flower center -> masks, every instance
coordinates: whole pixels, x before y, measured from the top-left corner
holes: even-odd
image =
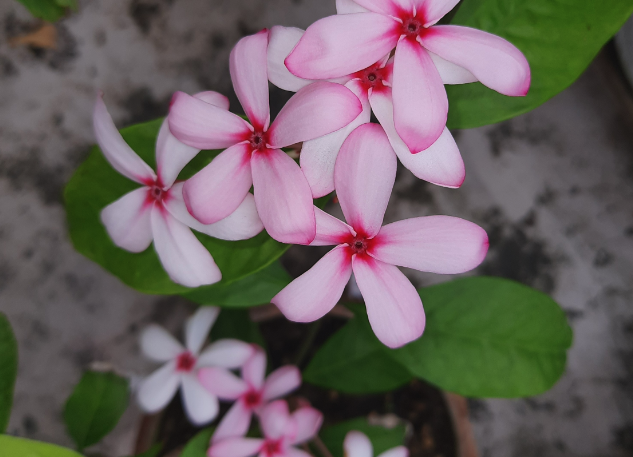
[[[422,22],[416,18],[408,18],[403,21],[402,29],[402,33],[410,37],[415,38],[422,32],[424,28]]]
[[[280,454],[282,450],[281,439],[277,440],[266,440],[262,448],[262,454],[268,457],[273,457]]]
[[[153,185],[150,190],[150,194],[153,199],[157,201],[161,201],[163,198],[165,193],[163,189],[157,185]]]
[[[250,143],[251,147],[255,150],[262,150],[266,148],[266,136],[264,132],[258,131],[254,131],[250,138]]]
[[[244,399],[246,406],[253,408],[258,407],[261,402],[261,394],[255,390],[251,390],[245,394]]]
[[[350,244],[351,251],[355,254],[365,254],[368,246],[368,241],[365,237],[357,236],[352,239],[352,240]]]
[[[191,372],[195,366],[196,360],[192,353],[188,351],[178,355],[176,362],[176,367],[177,371],[184,372]]]
[[[376,64],[367,68],[356,73],[355,77],[359,78],[362,83],[367,90],[383,85],[383,81],[384,77],[383,72],[384,69],[380,68],[380,64]]]

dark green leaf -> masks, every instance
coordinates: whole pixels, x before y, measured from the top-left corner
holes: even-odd
[[[481,29],[507,39],[515,45],[524,53],[530,64],[532,72],[532,84],[527,97],[509,97],[501,95],[477,83],[447,87],[450,105],[448,127],[453,128],[470,128],[495,123],[528,111],[538,106],[566,88],[580,76],[606,42],[617,32],[633,11],[633,1],[627,0],[462,0],[452,23]]]
[[[18,354],[17,343],[8,320],[4,314],[0,312],[0,434],[5,431],[9,421],[13,400],[13,393],[18,364]]]
[[[216,340],[226,338],[233,338],[252,343],[265,347],[265,342],[257,324],[250,320],[248,310],[235,309],[223,309],[220,313],[218,318],[211,330],[211,339]]]
[[[391,429],[369,424],[366,418],[360,417],[350,420],[322,428],[319,435],[322,440],[331,453],[333,457],[344,457],[343,448],[344,438],[348,432],[354,430],[359,431],[367,435],[372,443],[374,450],[373,456],[376,456],[385,451],[404,444],[405,434],[405,426],[401,424]]]
[[[66,9],[70,8],[76,11],[77,7],[77,0],[16,0],[25,6],[33,16],[50,22],[54,22],[60,19],[66,13]]]
[[[379,342],[372,332],[364,310],[354,305],[355,317],[327,341],[317,352],[303,373],[303,378],[307,382],[323,387],[350,393],[366,393],[390,391],[408,382],[412,377],[408,371],[391,357],[384,346]]]
[[[547,295],[513,281],[489,277],[470,277],[422,289],[420,293],[426,310],[427,324],[423,337],[390,353],[414,374],[448,391],[475,397],[519,397],[537,395],[549,389],[560,377],[565,369],[566,353],[572,342],[572,331],[561,308]]]
[[[0,457],[82,457],[81,455],[71,450],[50,444],[6,435],[0,435]]]
[[[64,413],[64,419],[69,433],[80,450],[97,443],[115,427],[128,404],[129,391],[127,380],[113,373],[109,373],[86,371],[66,403]]]
[[[197,434],[188,442],[179,457],[207,457],[207,452],[210,445],[210,440],[212,436],[214,431],[214,427],[210,427],[201,431]]]
[[[146,451],[141,453],[134,456],[129,456],[132,457],[157,457],[162,449],[163,445],[161,443],[157,443],[152,446]]]

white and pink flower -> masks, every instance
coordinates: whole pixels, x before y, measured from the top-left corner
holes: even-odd
[[[254,352],[242,367],[242,380],[228,370],[216,367],[204,368],[199,371],[198,376],[201,383],[208,391],[217,396],[222,400],[236,401],[216,428],[212,438],[214,442],[227,437],[245,435],[248,430],[253,413],[259,413],[270,401],[284,396],[299,387],[301,383],[301,374],[298,368],[292,365],[283,366],[274,371],[265,380],[266,361],[266,355],[262,348],[256,346]]]
[[[231,76],[236,93],[251,123],[224,109],[212,106],[181,92],[174,95],[168,119],[171,130],[180,141],[192,147],[207,149],[229,148],[220,154],[204,169],[188,181],[184,187],[184,197],[191,214],[202,223],[211,224],[235,211],[253,185],[258,213],[268,233],[276,240],[287,243],[308,243],[314,238],[316,227],[310,187],[299,167],[281,148],[300,142],[320,137],[344,127],[358,116],[362,108],[359,99],[343,85],[323,81],[302,89],[286,104],[272,124],[270,120],[267,65],[268,30],[241,39],[231,52],[230,61]]]
[[[349,431],[345,437],[343,446],[345,457],[374,457],[373,446],[368,437],[360,431]],[[407,448],[403,446],[397,446],[378,455],[377,457],[409,457],[409,452]]]
[[[143,381],[138,390],[138,401],[143,410],[151,414],[165,408],[180,387],[186,414],[192,423],[199,425],[212,421],[217,415],[219,410],[218,398],[203,387],[197,377],[199,368],[214,366],[230,369],[240,368],[253,353],[252,345],[238,340],[228,339],[218,340],[201,351],[209,332],[219,313],[219,307],[200,307],[195,314],[188,319],[185,328],[185,337],[186,343],[184,347],[163,328],[154,324],[147,327],[141,335],[141,349],[152,360],[165,363],[164,365]]]
[[[363,124],[352,132],[342,146],[335,165],[334,176],[336,191],[347,224],[316,208],[317,234],[311,245],[337,245],[308,271],[296,279],[271,300],[289,320],[300,322],[309,322],[321,318],[336,305],[353,272],[366,304],[369,320],[376,335],[387,347],[398,347],[416,339],[424,332],[425,315],[419,294],[397,266],[412,268],[422,271],[446,274],[463,273],[478,266],[487,254],[488,238],[485,231],[475,224],[455,217],[435,216],[412,218],[382,226],[383,218],[395,180],[397,161],[386,134],[379,124]]]
[[[497,36],[467,27],[451,25],[435,25],[441,18],[455,7],[459,0],[337,0],[337,15],[324,18],[311,25],[285,61],[290,72],[302,78],[317,80],[336,78],[360,71],[373,65],[395,49],[393,76],[393,97],[395,130],[413,154],[428,149],[443,134],[447,119],[448,101],[443,83],[460,84],[478,81],[502,94],[512,96],[525,96],[531,80],[529,65],[522,53],[509,42]]]
[[[290,414],[287,403],[282,400],[277,400],[264,407],[259,417],[264,438],[229,437],[218,441],[213,440],[208,452],[208,457],[248,457],[256,455],[260,457],[310,457],[309,453],[295,447],[311,439],[317,434],[322,422],[322,413],[311,407],[302,407]]]
[[[220,281],[222,276],[211,255],[190,230],[190,228],[213,237],[226,240],[238,240],[251,238],[264,229],[256,210],[253,196],[247,193],[233,211],[212,224],[204,225],[195,220],[187,211],[182,194],[183,183],[174,183],[181,170],[200,150],[182,144],[171,135],[167,122],[163,122],[157,139],[156,148],[157,174],[129,146],[116,128],[103,101],[103,94],[99,92],[94,109],[94,130],[97,141],[106,159],[118,172],[143,186],[125,195],[102,210],[101,219],[110,237],[117,246],[135,253],[145,251],[153,241],[154,247],[165,270],[173,281],[189,287],[196,287]],[[211,106],[228,104],[226,97],[214,92],[204,92],[196,96],[199,102]]]

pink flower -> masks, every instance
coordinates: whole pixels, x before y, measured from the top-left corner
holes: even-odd
[[[199,371],[198,377],[202,385],[210,392],[223,400],[237,400],[224,417],[214,432],[213,437],[214,442],[229,437],[245,435],[250,424],[252,413],[261,411],[269,401],[284,396],[301,385],[301,375],[299,369],[295,366],[289,365],[281,367],[270,374],[265,381],[264,377],[266,368],[266,356],[264,351],[256,346],[254,353],[246,362],[242,368],[242,380],[227,370],[220,368],[204,368]]]
[[[217,397],[203,388],[197,377],[197,372],[200,367],[217,366],[231,369],[239,367],[252,355],[253,350],[251,345],[237,340],[227,339],[218,340],[200,352],[210,330],[219,313],[219,307],[200,307],[197,311],[187,322],[185,328],[186,347],[184,347],[163,328],[154,324],[146,328],[141,335],[141,348],[146,355],[156,361],[166,363],[142,382],[138,392],[138,402],[145,411],[151,413],[158,411],[165,407],[181,386],[184,408],[192,423],[199,425],[209,422],[216,417],[219,409]]]
[[[252,194],[246,195],[232,213],[213,224],[204,225],[195,220],[187,211],[182,195],[183,183],[174,183],[181,169],[200,151],[181,143],[171,135],[166,120],[162,125],[157,139],[156,150],[157,174],[129,147],[116,128],[107,110],[100,92],[97,98],[94,113],[94,129],[97,141],[105,157],[118,172],[143,186],[125,195],[102,210],[101,219],[110,237],[117,246],[135,253],[144,251],[153,241],[155,249],[164,268],[173,281],[189,287],[195,287],[220,281],[222,276],[211,255],[190,230],[191,228],[219,239],[238,240],[252,238],[264,228],[257,214]],[[229,102],[226,98],[216,92],[204,92],[196,96],[200,103],[213,103],[220,106]]]
[[[332,309],[340,298],[353,272],[366,304],[369,320],[377,337],[388,347],[398,347],[418,338],[424,330],[425,318],[420,297],[413,286],[396,265],[434,273],[453,274],[465,272],[477,266],[484,258],[488,248],[488,239],[484,230],[473,223],[455,217],[435,216],[412,218],[382,226],[383,218],[395,180],[397,161],[384,130],[378,124],[364,124],[351,133],[343,145],[336,161],[334,176],[337,195],[348,225],[316,208],[317,234],[311,245],[337,245],[308,271],[296,279],[271,300],[289,320],[300,322],[309,322],[320,318]]]
[[[412,153],[428,149],[443,133],[447,118],[448,102],[443,82],[460,84],[477,80],[506,96],[525,96],[530,86],[530,72],[528,62],[520,51],[506,40],[483,31],[461,26],[435,24],[457,4],[458,0],[337,0],[337,7],[339,14],[322,19],[310,26],[297,46],[285,61],[287,67],[294,75],[309,79],[330,79],[354,73],[372,65],[395,48],[395,61],[393,73],[393,92],[395,129]]]
[[[228,148],[215,158],[212,163],[187,182],[184,188],[184,195],[187,206],[196,219],[207,224],[213,223],[234,211],[253,185],[256,206],[265,228],[274,239],[286,243],[308,243],[315,237],[315,219],[310,188],[302,172],[295,162],[280,149],[293,144],[322,136],[343,127],[356,118],[362,109],[360,102],[352,92],[338,84],[323,82],[306,87],[291,98],[271,125],[268,96],[267,58],[268,30],[241,39],[231,52],[230,61],[231,76],[236,93],[251,123],[227,111],[219,109],[181,92],[175,93],[169,116],[169,124],[174,135],[184,143],[196,148],[209,149]]]
[[[349,431],[346,436],[343,444],[345,457],[372,457],[374,456],[372,443],[371,442],[366,435],[358,431]],[[409,457],[409,452],[407,448],[403,446],[397,446],[382,453],[377,457]]]
[[[303,407],[289,415],[287,402],[280,400],[271,403],[264,407],[260,416],[260,423],[264,439],[236,437],[227,438],[213,442],[208,452],[208,457],[247,457],[257,455],[261,457],[308,457],[311,455],[293,446],[308,441],[316,435],[322,423],[322,414],[314,408],[308,407]]]
[[[316,139],[304,142],[300,158],[301,167],[311,187],[314,197],[320,197],[334,191],[334,166],[338,152],[345,139],[358,126],[369,122],[372,109],[386,131],[392,146],[402,163],[417,177],[438,185],[454,188],[460,187],[465,177],[464,164],[457,146],[449,130],[445,127],[439,139],[424,151],[412,154],[396,131],[394,124],[392,87],[394,59],[387,56],[361,71],[339,78],[337,82],[344,84],[358,96],[363,105],[363,110],[359,116],[347,126],[337,131]],[[301,29],[276,26],[271,29],[268,52],[269,79],[272,83],[285,90],[296,91],[314,82],[292,75],[284,65],[284,60],[305,33]]]

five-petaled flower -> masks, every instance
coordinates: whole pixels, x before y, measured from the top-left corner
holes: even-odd
[[[337,195],[344,215],[349,225],[316,208],[317,234],[311,245],[338,245],[321,259],[309,270],[286,287],[271,300],[292,321],[307,322],[319,319],[335,306],[353,272],[366,304],[369,320],[377,337],[389,347],[399,347],[419,337],[424,330],[425,318],[421,299],[414,287],[396,265],[429,272],[448,274],[462,273],[476,267],[484,258],[488,248],[488,238],[485,231],[475,224],[455,217],[435,216],[412,218],[382,226],[383,218],[396,177],[397,160],[385,133],[378,124],[363,124],[352,132],[342,146],[335,165],[334,177]]]
[[[253,185],[257,210],[266,229],[273,238],[281,242],[307,244],[314,238],[316,229],[311,190],[299,166],[280,148],[322,136],[342,128],[358,116],[362,108],[359,99],[343,85],[323,81],[303,89],[289,100],[271,125],[270,118],[267,67],[267,50],[269,31],[263,31],[238,41],[230,56],[230,70],[235,91],[251,123],[225,110],[219,109],[181,92],[174,94],[168,119],[171,130],[178,139],[189,146],[206,149],[228,148],[220,154],[205,168],[188,181],[184,187],[184,197],[191,214],[202,223],[210,224],[232,213]]]
[[[115,245],[132,252],[143,252],[154,240],[154,247],[165,270],[173,281],[189,287],[212,284],[221,280],[222,275],[211,255],[189,228],[214,237],[227,240],[249,239],[259,233],[263,228],[255,207],[253,196],[248,193],[233,211],[214,224],[204,225],[195,220],[187,211],[182,195],[183,183],[174,183],[181,169],[200,151],[181,143],[171,135],[167,122],[163,122],[157,139],[156,150],[157,174],[129,146],[116,128],[103,101],[103,94],[99,92],[94,111],[94,129],[97,141],[105,157],[118,172],[143,186],[125,195],[102,210],[101,219]],[[197,95],[199,103],[223,105],[229,104],[227,98],[214,92],[204,92]]]
[[[290,414],[287,403],[283,400],[277,400],[264,407],[259,417],[264,439],[253,438],[231,437],[222,439],[217,441],[213,440],[208,452],[208,457],[248,457],[256,455],[260,457],[310,457],[310,454],[293,446],[307,441],[314,437],[320,428],[322,421],[322,413],[311,407],[302,407]]]
[[[443,82],[457,84],[478,81],[506,96],[525,96],[530,86],[530,70],[527,60],[515,46],[500,37],[468,27],[435,24],[457,4],[460,0],[337,0],[338,15],[323,18],[311,25],[284,63],[294,75],[309,79],[327,79],[345,76],[369,67],[395,49],[393,76],[393,97],[395,129],[413,154],[427,149],[440,137],[446,125],[448,102]]]
[[[180,386],[185,410],[192,423],[199,425],[209,422],[217,416],[219,408],[218,400],[216,396],[204,389],[197,377],[198,370],[202,367],[216,366],[232,369],[242,366],[254,352],[251,345],[241,341],[230,339],[224,339],[214,342],[201,352],[202,347],[213,324],[218,316],[219,308],[213,307],[200,307],[194,315],[188,319],[185,328],[186,347],[184,347],[160,326],[153,324],[146,328],[141,335],[141,346],[144,353],[151,359],[166,363],[141,383],[138,393],[138,402],[144,410],[151,413],[166,407]]]
[[[349,431],[345,437],[343,445],[345,457],[374,457],[373,446],[368,437],[360,431]],[[409,452],[407,448],[403,446],[397,446],[382,453],[377,457],[409,457]]]

